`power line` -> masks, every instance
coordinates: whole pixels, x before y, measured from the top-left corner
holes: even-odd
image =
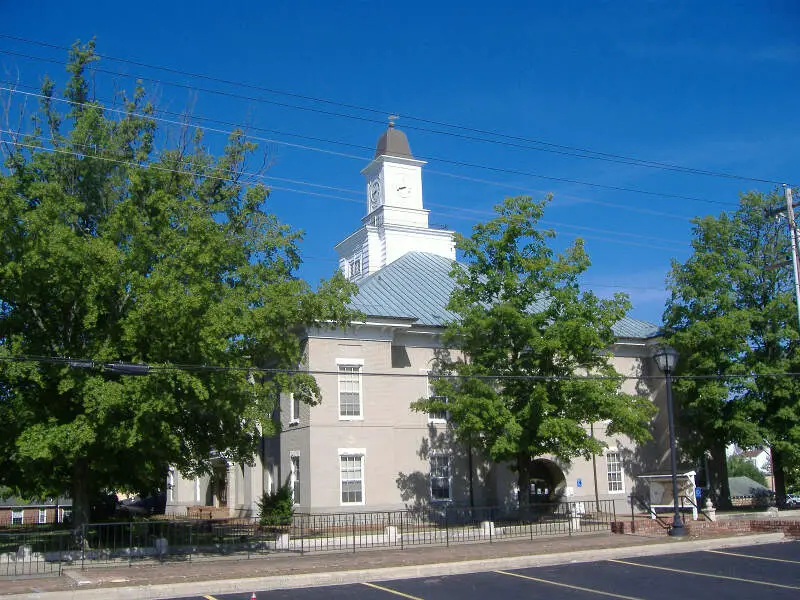
[[[688,221],[692,219],[675,214],[621,204],[607,202],[563,193],[559,193],[558,198],[572,199],[587,203],[662,217]],[[367,157],[333,151],[311,146],[295,144],[270,138],[265,138],[245,133],[247,139],[305,150],[318,152],[361,161],[370,161]],[[427,173],[509,189],[513,189],[528,193],[532,191],[540,193],[549,193],[543,190],[536,190],[506,183],[487,180],[427,168]],[[342,145],[364,150],[373,151],[371,147],[340,141],[269,129],[252,125],[246,125],[249,129],[337,145]],[[179,121],[118,109],[103,106],[104,111],[146,118],[170,124],[185,125],[185,120]],[[233,127],[243,127],[239,123],[200,116],[191,116],[188,120],[208,121]],[[11,87],[1,87],[0,91],[4,90],[10,93],[16,93],[34,97],[45,98],[43,94],[19,91]],[[50,100],[80,106],[94,106],[89,103],[82,103],[54,97]],[[155,112],[186,118],[185,114],[154,107]],[[223,130],[202,125],[204,130],[214,133],[229,134],[229,130]],[[14,82],[0,81],[7,86],[20,84]],[[363,192],[352,190],[340,190],[359,195]],[[22,85],[30,89],[40,89]]]
[[[184,171],[156,165],[152,163],[142,164],[135,162],[116,159],[109,157],[47,147],[28,144],[12,139],[0,139],[0,142],[8,143],[16,146],[23,147],[36,151],[42,151],[70,155],[80,158],[95,159],[137,168],[148,169],[185,175],[197,176],[232,183],[240,183],[237,179],[222,177],[208,173],[193,171]],[[328,194],[290,188],[274,186],[270,186],[270,189],[333,199],[360,204],[363,201]],[[238,175],[258,178],[262,179],[267,177],[258,173],[244,172],[239,172]],[[15,135],[15,132],[0,129],[0,134]]]
[[[580,285],[590,288],[602,288],[628,290],[655,291],[666,291],[664,287],[629,285],[617,282],[607,283],[603,283],[592,281],[582,281]],[[302,259],[306,262],[315,262],[338,263],[340,259],[330,256],[328,257],[304,254]]]
[[[607,161],[635,166],[713,177],[774,184],[785,183],[780,181],[689,167],[589,149],[507,134],[409,115],[403,115],[403,119],[484,135],[493,136],[500,139],[488,139],[447,131],[432,130],[424,127],[406,126],[407,129],[413,129],[441,135],[455,136],[459,138],[536,151],[547,152],[578,158]],[[218,77],[140,61],[96,53],[99,58],[111,61],[190,77],[297,99],[305,100],[368,113],[386,115],[391,112],[369,107],[346,103],[321,97],[302,94]],[[35,45],[68,51],[70,47],[0,33],[0,37]],[[351,115],[333,113],[337,116],[355,118]]]
[[[134,375],[176,372],[234,372],[272,374],[299,374],[333,376],[341,375],[337,370],[283,368],[269,368],[254,366],[230,366],[199,364],[151,364],[115,361],[111,362],[81,358],[61,357],[9,356],[0,356],[0,362],[17,362],[61,365],[79,369],[103,369],[122,374]],[[428,373],[388,371],[384,372],[360,371],[360,375],[367,377],[407,378],[457,380],[512,381],[595,381],[660,380],[665,379],[665,375],[521,375],[488,374],[480,375],[465,375],[441,373],[432,374]],[[720,381],[765,378],[800,377],[800,372],[768,372],[762,373],[694,375],[671,375],[672,380],[716,380]]]
[[[201,172],[172,169],[151,163],[143,164],[131,161],[120,160],[105,156],[53,148],[20,142],[13,139],[9,140],[0,138],[0,141],[36,151],[42,151],[72,155],[81,158],[97,159],[138,168],[152,168],[156,170],[186,175],[200,176],[233,183],[240,183],[235,179],[216,176]],[[649,248],[668,251],[674,251],[674,246],[666,247],[653,244],[587,235],[582,235],[586,239],[592,239],[609,243]],[[339,200],[354,203],[363,204],[360,200],[328,194],[270,185],[270,189]],[[649,239],[643,235],[565,224],[557,224],[563,228],[583,230]],[[237,175],[252,177],[264,180],[271,177],[262,174],[249,172],[236,172]],[[456,211],[492,215],[495,213],[477,211],[444,205],[437,205],[452,209]],[[305,185],[320,187],[331,187],[298,180],[283,180]],[[442,213],[442,215],[467,220],[474,220],[471,216]],[[95,149],[96,148],[75,142],[69,142],[74,146]],[[46,140],[43,136],[25,134],[30,138]],[[0,134],[15,135],[12,131],[0,129]],[[655,238],[670,243],[674,241],[663,238]],[[227,169],[228,172],[234,172],[234,169]],[[539,222],[548,224],[547,220]],[[190,164],[185,161],[180,164]]]
[[[638,189],[547,175],[536,173],[446,159],[433,156],[418,156],[419,159],[475,169],[481,169],[500,173],[516,175],[615,191],[640,194],[654,197],[686,200],[732,207],[732,203],[676,194]],[[309,107],[293,105],[263,98],[249,96],[172,82],[144,76],[137,76],[92,66],[94,72],[114,75],[148,81],[195,91],[209,93],[306,111],[332,116],[336,116],[385,125],[385,121],[376,119],[340,113]],[[62,64],[58,60],[32,56],[7,50],[0,50],[0,53],[53,63]]]

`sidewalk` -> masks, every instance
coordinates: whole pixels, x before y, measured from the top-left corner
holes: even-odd
[[[149,599],[323,585],[462,573],[493,569],[502,569],[668,553],[781,541],[784,537],[783,533],[693,536],[679,540],[662,536],[656,537],[603,533],[527,540],[469,544],[447,547],[423,547],[400,550],[374,550],[349,553],[294,555],[280,554],[248,559],[201,560],[81,570],[76,568],[65,569],[63,575],[45,578],[0,581],[0,600],[35,598],[39,600],[91,600],[110,597],[117,599]]]

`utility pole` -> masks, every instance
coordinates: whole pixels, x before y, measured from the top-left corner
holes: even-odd
[[[795,288],[795,297],[798,315],[798,323],[800,327],[800,268],[798,264],[798,237],[797,226],[795,221],[793,204],[792,191],[790,187],[784,185],[785,196],[787,204],[787,216],[790,232],[791,240],[792,260]]]

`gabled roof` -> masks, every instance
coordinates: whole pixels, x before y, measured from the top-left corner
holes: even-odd
[[[359,290],[351,302],[352,308],[374,317],[394,317],[417,318],[415,325],[441,327],[457,317],[445,308],[456,283],[449,275],[453,265],[452,259],[432,254],[420,252],[410,252],[359,282]],[[660,330],[657,325],[629,317],[625,317],[613,326],[613,331],[618,338],[650,338],[659,334]]]
[[[731,497],[741,497],[767,495],[772,493],[770,489],[755,481],[745,476],[739,476],[737,477],[729,477],[728,480],[730,493]]]
[[[54,507],[57,505],[62,508],[70,508],[72,503],[70,499],[65,497],[57,498],[29,499],[13,496],[9,497],[0,498],[0,508],[26,508],[49,507]]]

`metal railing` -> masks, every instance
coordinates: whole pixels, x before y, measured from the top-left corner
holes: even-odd
[[[672,524],[661,517],[657,512],[655,508],[650,504],[648,500],[635,493],[630,494],[631,518],[631,531],[635,532],[636,525],[635,516],[635,508],[637,504],[646,512],[648,517],[658,523],[661,528],[668,530],[671,528]]]
[[[96,566],[127,565],[145,561],[196,560],[236,554],[242,558],[280,552],[352,552],[380,548],[399,548],[484,542],[492,543],[504,540],[576,534],[582,532],[608,531],[616,518],[614,501],[591,501],[533,504],[523,508],[431,506],[415,510],[313,514],[297,513],[288,519],[264,523],[256,519],[151,520],[89,524],[76,529],[23,529],[0,533],[0,577],[59,574],[64,564],[85,568]]]

